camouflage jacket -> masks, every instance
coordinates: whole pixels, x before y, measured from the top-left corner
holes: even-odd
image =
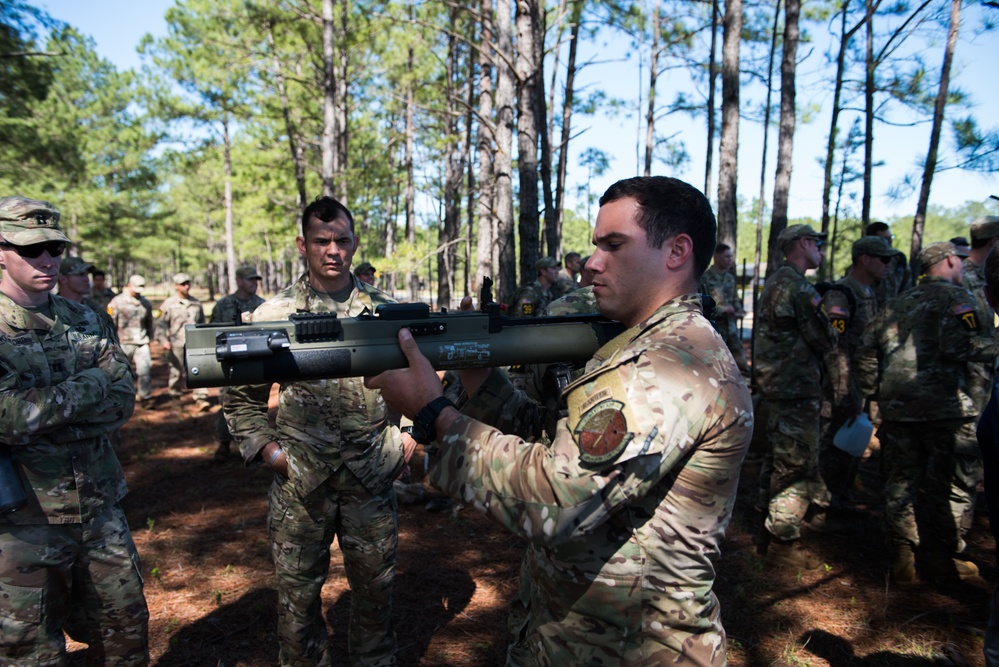
[[[996,336],[995,319],[994,312],[984,296],[983,288],[985,284],[984,269],[965,258],[962,264],[963,268],[963,287],[969,291],[974,298],[976,309],[976,314],[984,332],[991,336]],[[990,396],[992,386],[995,376],[993,362],[986,363],[971,363],[969,369],[969,383],[972,396],[979,408],[979,412],[983,410]]]
[[[912,286],[912,278],[905,254],[899,253],[891,257],[885,278],[877,283],[874,288],[877,299],[879,309],[884,307],[888,302]]]
[[[539,316],[553,299],[555,286],[547,289],[541,285],[540,281],[535,281],[518,289],[509,303],[508,314],[513,317],[522,317]]]
[[[857,349],[859,349],[866,326],[874,317],[877,311],[877,298],[872,288],[858,281],[850,274],[835,283],[836,287],[828,289],[822,297],[821,309],[839,335],[838,341],[840,357],[826,356],[826,363],[833,363],[832,359],[837,359],[843,383],[847,385],[851,395],[858,404],[862,404],[862,396],[856,381],[855,359]],[[833,395],[831,386],[826,381],[823,405],[823,416],[831,417]],[[844,290],[849,291],[850,297]]]
[[[255,294],[251,295],[249,299],[243,300],[237,298],[235,294],[230,294],[219,299],[215,304],[211,313],[211,323],[222,323],[229,322],[240,323],[242,314],[250,314],[259,306],[264,303],[264,299]]]
[[[718,601],[712,590],[715,574],[713,563],[732,512],[741,464],[752,433],[753,418],[750,394],[722,339],[702,314],[699,296],[692,294],[669,301],[648,319],[602,347],[566,391],[570,416],[560,421],[553,444],[529,443],[463,415],[441,437],[440,455],[430,472],[432,482],[531,542],[527,561],[532,563],[531,643],[537,664],[593,665],[660,664],[724,665],[725,643]],[[527,398],[494,372],[487,382],[501,382],[488,392],[490,406],[472,400],[467,409],[498,413]]]
[[[118,339],[121,344],[140,345],[149,344],[154,334],[154,329],[151,303],[142,295],[135,299],[125,292],[113,298],[107,307],[107,311],[114,323],[117,330]]]
[[[247,464],[258,463],[261,449],[272,441],[280,443],[288,460],[289,477],[302,497],[318,487],[343,465],[347,466],[370,492],[377,493],[390,483],[404,463],[398,420],[389,410],[379,392],[364,387],[362,377],[286,383],[281,386],[275,427],[269,424],[267,413],[271,385],[234,386],[227,390],[224,411],[231,432],[240,444],[240,450]],[[296,312],[334,312],[331,303],[309,285],[307,273],[299,280],[257,308],[253,314],[253,322],[285,320]],[[353,317],[366,310],[373,312],[378,305],[393,302],[385,293],[352,277],[355,288],[348,302],[336,311],[339,315]]]
[[[823,367],[832,374],[842,369],[841,356],[837,351],[838,335],[819,307],[820,295],[796,267],[788,262],[768,278],[759,299],[754,356],[754,367],[757,382],[764,397],[772,400],[814,398],[821,398]],[[839,396],[844,394],[843,377],[831,380]]]
[[[866,396],[877,395],[883,419],[893,421],[929,421],[978,416],[980,408],[969,385],[967,366],[970,361],[993,363],[999,351],[999,341],[985,334],[976,314],[973,299],[965,289],[940,277],[922,276],[917,285],[889,302],[878,314],[866,330],[856,361],[859,386]]]
[[[113,289],[107,287],[101,290],[92,290],[90,296],[93,301],[98,304],[101,310],[105,310],[110,302],[117,294]]]
[[[49,314],[25,310],[0,293],[0,412],[3,416],[0,439],[10,450],[28,496],[28,506],[0,517],[2,524],[79,523],[89,521],[125,495],[126,487],[122,471],[107,434],[123,425],[133,413],[135,397],[131,370],[107,323],[88,307],[54,295],[49,297]]]
[[[186,299],[181,299],[178,295],[174,294],[163,301],[160,307],[161,314],[157,323],[156,338],[161,344],[168,342],[172,347],[181,348],[185,345],[186,335],[184,327],[188,324],[200,324],[205,322],[205,318],[201,303],[196,297],[190,296]]]
[[[735,333],[737,326],[737,318],[723,311],[726,306],[732,306],[738,310],[738,304],[735,277],[731,272],[720,273],[712,267],[705,271],[700,281],[699,289],[701,293],[710,295],[715,302],[714,321],[718,330],[724,333],[728,332]]]
[[[579,288],[577,277],[573,276],[563,267],[559,272],[556,282],[551,289],[553,299],[559,298]]]

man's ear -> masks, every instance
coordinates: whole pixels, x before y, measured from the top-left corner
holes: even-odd
[[[296,236],[296,245],[299,252],[302,257],[306,256],[306,250],[305,239],[301,236]]]
[[[674,271],[683,267],[686,263],[692,259],[693,249],[693,242],[690,236],[684,233],[681,233],[665,241],[667,248],[666,264],[667,268]]]

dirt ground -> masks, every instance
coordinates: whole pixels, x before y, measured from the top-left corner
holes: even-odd
[[[268,471],[245,468],[235,455],[223,465],[212,460],[217,409],[198,414],[189,395],[177,404],[165,398],[166,369],[158,362],[153,376],[158,405],[137,411],[123,431],[121,455],[130,491],[123,504],[142,558],[150,621],[152,664],[163,667],[277,665],[276,598],[265,523]],[[887,563],[880,532],[876,457],[862,466],[856,521],[861,533],[851,540],[809,534],[809,544],[825,559],[826,567],[806,575],[765,571],[752,543],[761,517],[753,508],[759,464],[754,451],[744,468],[739,500],[717,569],[717,591],[728,636],[729,663],[736,666],[805,665],[912,667],[982,665],[982,636],[995,569],[994,548],[984,514],[978,514],[968,548],[984,577],[947,585],[894,586],[885,579]],[[505,655],[507,606],[516,589],[518,564],[525,545],[470,509],[434,513],[417,504],[399,507],[400,536],[394,606],[401,666],[502,665]],[[350,597],[336,549],[323,595],[323,609],[331,637],[334,665],[347,665],[345,629]],[[416,456],[413,467],[419,471],[422,457]]]

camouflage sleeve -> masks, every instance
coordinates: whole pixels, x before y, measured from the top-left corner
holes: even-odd
[[[973,298],[966,290],[955,290],[947,305],[947,311],[940,319],[939,339],[942,355],[958,361],[993,363],[999,353],[999,340],[984,332],[983,324],[979,322]]]
[[[845,294],[839,289],[829,289],[822,297],[821,306],[821,310],[837,333],[840,337],[839,341],[842,348],[845,347],[846,338],[845,336],[850,324],[850,304]]]
[[[794,306],[803,338],[810,348],[820,356],[824,356],[838,344],[838,334],[819,307],[820,299],[819,295],[811,286],[806,283],[806,287],[798,291],[794,296]]]
[[[224,407],[224,415],[230,431],[239,444],[245,462],[250,463],[258,459],[260,450],[271,441],[280,442],[279,434],[270,424],[267,413],[271,384],[232,386],[227,389]]]
[[[887,311],[883,308],[866,327],[861,343],[856,352],[854,363],[856,374],[855,383],[864,399],[875,395],[878,389],[880,378],[879,333],[883,325],[884,316]]]
[[[161,314],[155,325],[155,336],[150,338],[155,338],[161,345],[169,341],[169,328],[170,320],[169,299],[161,304]]]
[[[499,368],[494,368],[486,380],[475,394],[462,406],[461,411],[472,418],[483,422],[505,433],[514,434],[526,440],[539,440],[543,435],[547,413],[544,406],[529,398],[526,393],[516,388],[506,375]]]

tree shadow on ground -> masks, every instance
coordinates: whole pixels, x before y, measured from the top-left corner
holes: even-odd
[[[814,655],[827,661],[831,667],[948,667],[963,666],[967,664],[955,649],[946,644],[935,654],[930,656],[910,654],[890,651],[877,651],[864,656],[855,655],[852,644],[844,638],[822,630],[808,630],[799,640],[805,649]]]

